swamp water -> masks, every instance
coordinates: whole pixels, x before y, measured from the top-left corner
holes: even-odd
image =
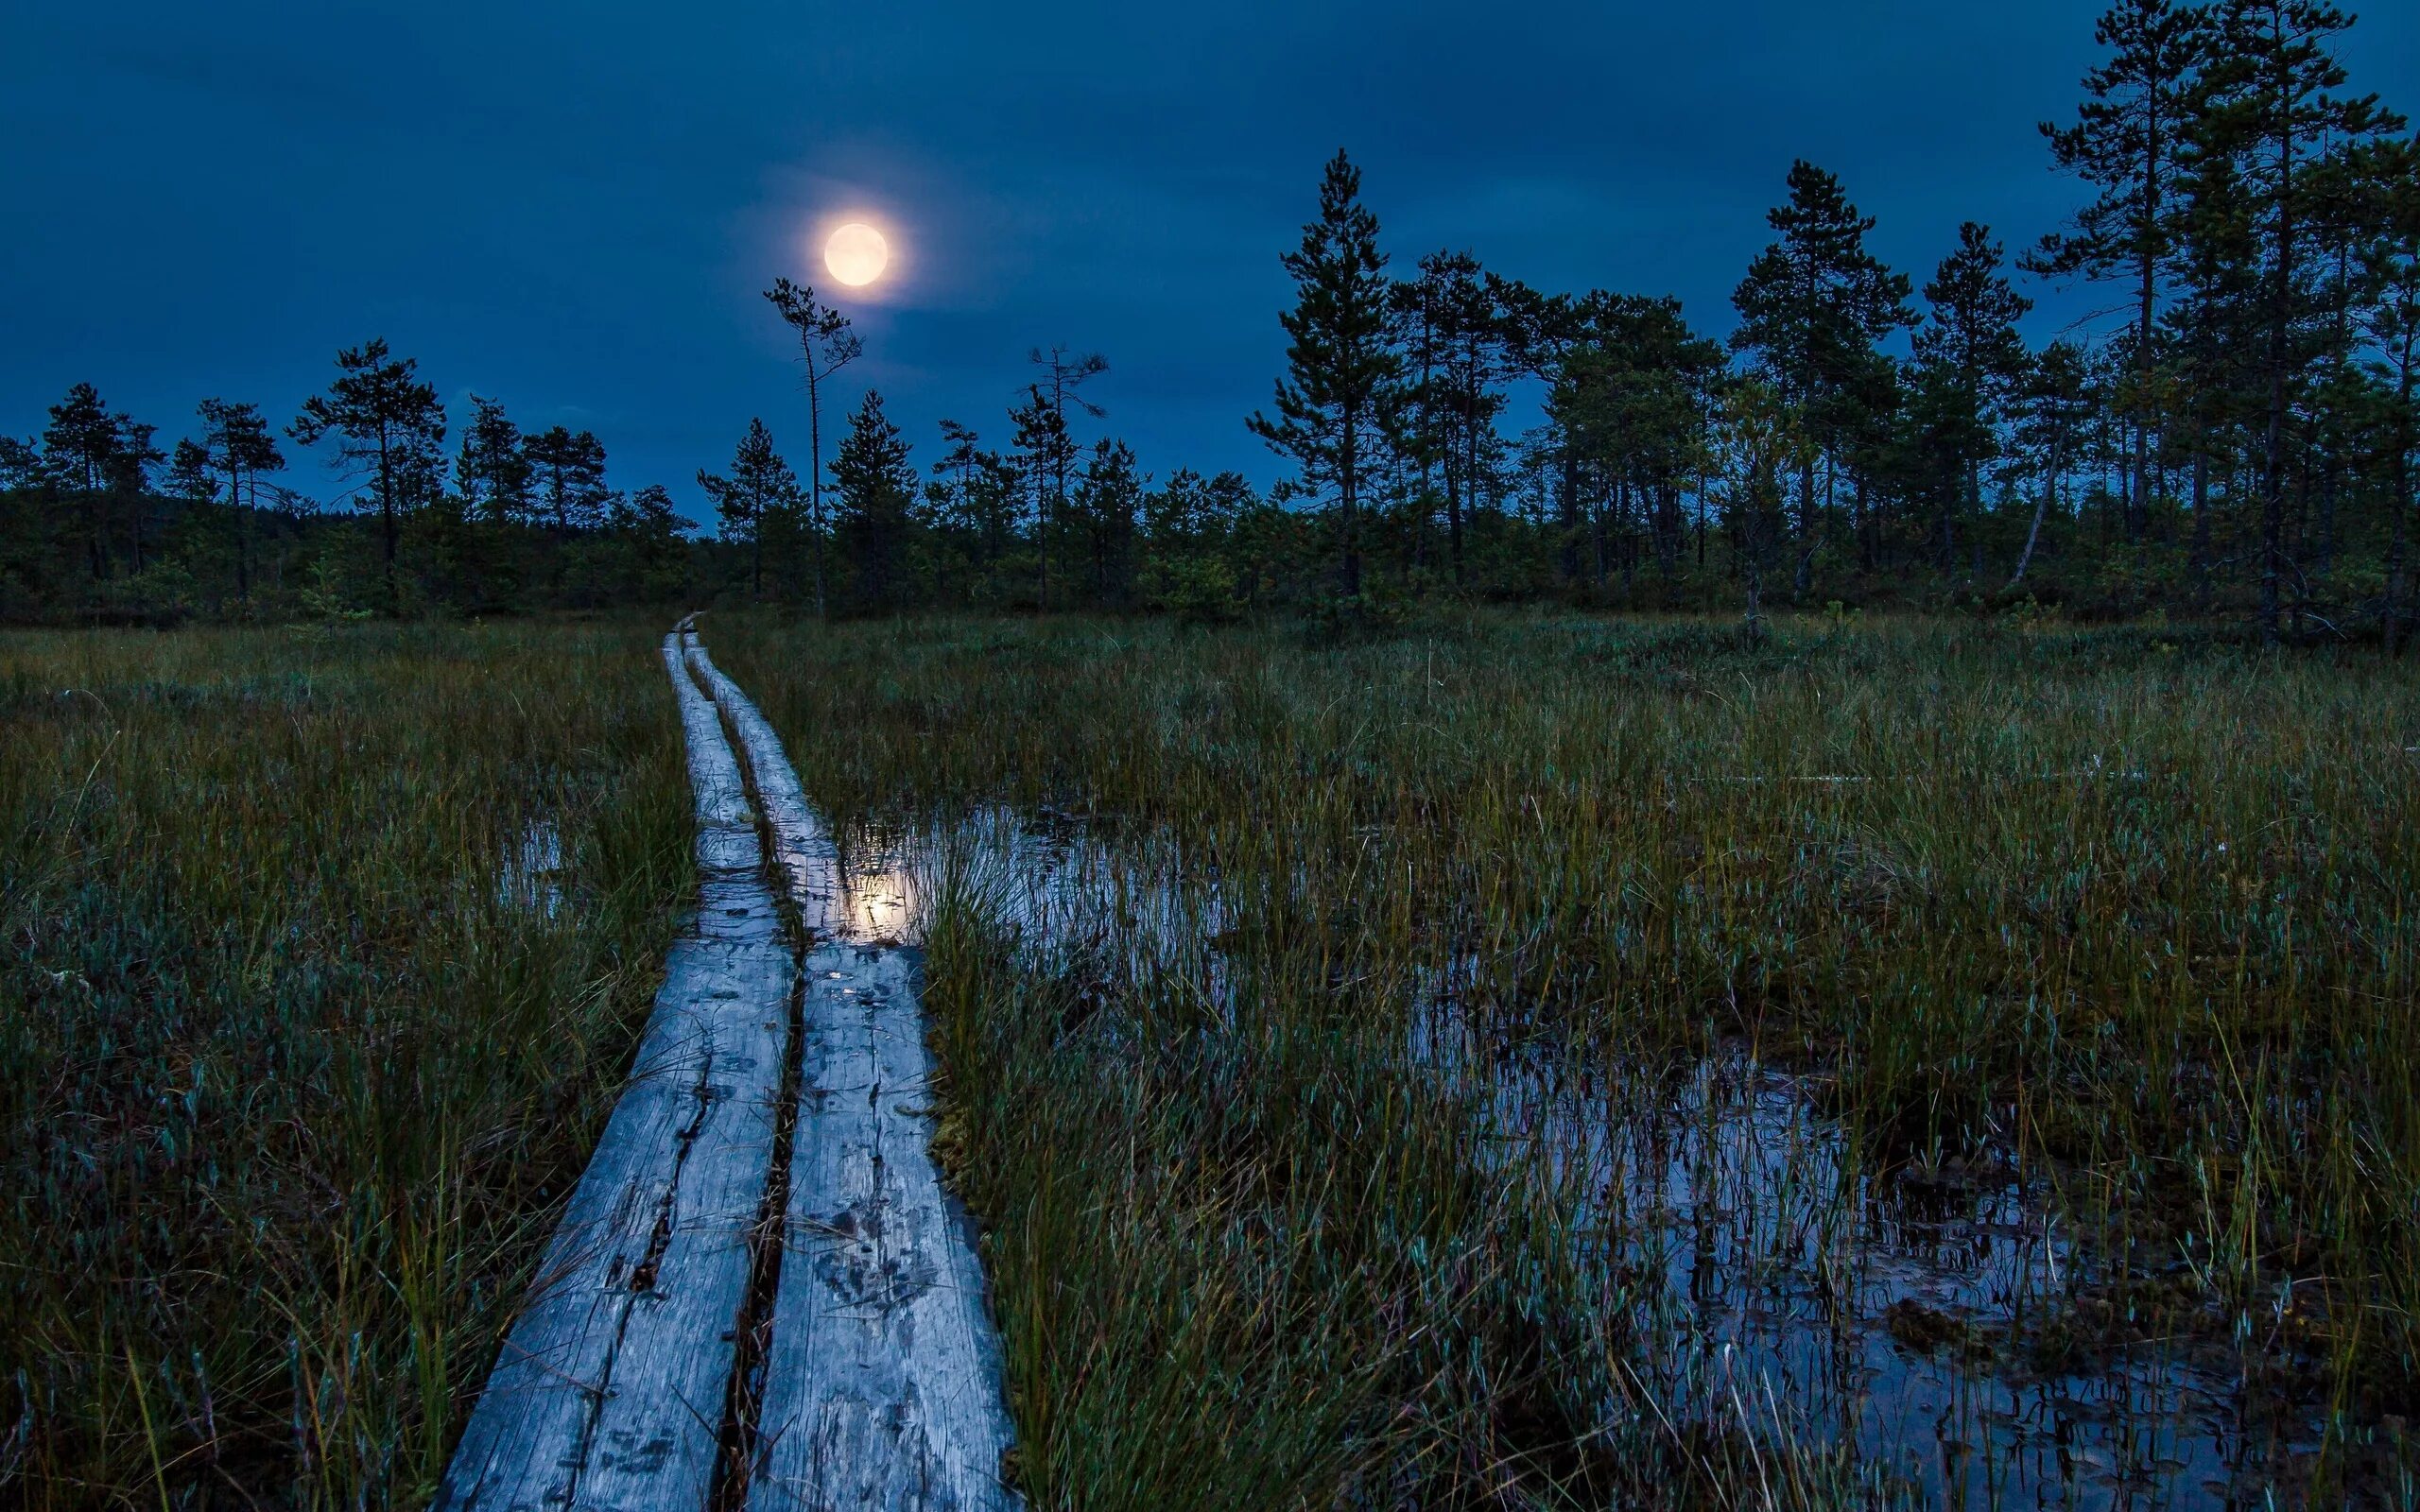
[[[538,818],[528,821],[516,847],[505,856],[496,880],[497,902],[508,908],[536,912],[552,919],[562,908],[565,867],[559,827],[553,819]]]
[[[1860,1160],[1847,1130],[1819,1108],[1819,1084],[1736,1054],[1660,1067],[1586,1051],[1464,1011],[1449,971],[1406,1017],[1405,1065],[1475,1096],[1492,1134],[1481,1159],[1507,1169],[1532,1161],[1566,1205],[1582,1274],[1596,1278],[1639,1344],[1616,1368],[1633,1385],[1605,1413],[1650,1431],[1738,1435],[1772,1503],[1806,1501],[1811,1466],[1829,1493],[1855,1502],[1970,1507],[2145,1508],[2286,1505],[2321,1436],[2311,1411],[2273,1400],[2223,1344],[2155,1338],[2122,1348],[2044,1349],[2065,1313],[2103,1280],[2046,1191],[1998,1160],[1883,1175]],[[838,837],[847,906],[869,936],[918,944],[947,887],[971,886],[1038,967],[1081,951],[1141,980],[1156,970],[1209,970],[1214,995],[1227,990],[1214,942],[1224,922],[1215,880],[1191,873],[1164,844],[1097,838],[1079,817],[986,808],[952,825],[873,825]]]

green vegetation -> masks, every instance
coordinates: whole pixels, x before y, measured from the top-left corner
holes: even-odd
[[[626,1066],[691,876],[686,774],[655,643],[674,613],[707,607],[717,657],[780,729],[809,793],[859,854],[896,844],[930,869],[924,930],[946,1159],[983,1228],[1037,1508],[1648,1505],[2024,1500],[2025,1455],[2172,1491],[2420,1503],[2420,697],[2407,661],[2420,625],[2420,141],[2336,60],[2350,17],[2323,0],[2115,0],[2077,111],[2043,133],[2081,203],[2058,228],[1961,224],[1912,271],[1891,267],[1849,182],[1777,148],[1769,232],[1716,319],[1656,292],[1529,286],[1461,250],[1392,247],[1378,207],[1419,199],[1335,152],[1293,251],[1275,388],[1248,421],[1283,480],[1141,457],[1111,430],[1117,376],[1102,354],[1036,345],[995,419],[913,440],[869,388],[851,316],[786,277],[766,293],[805,382],[796,413],[747,420],[728,466],[694,474],[714,540],[662,484],[617,487],[596,434],[531,428],[375,338],[339,351],[320,393],[200,401],[182,439],[78,382],[0,451],[0,1500],[43,1506],[422,1503]],[[1022,911],[997,811],[1107,860],[1101,886],[1045,928]],[[2046,341],[2030,279],[2096,285],[2116,306]],[[1868,1432],[1865,1382],[1893,1423],[1943,1426],[1927,1469]],[[2190,1390],[2241,1409],[2227,1431],[2183,1427]],[[2096,1418],[2045,1402],[2075,1383],[2110,1387]]]
[[[660,627],[561,626],[518,628],[12,633],[0,645],[0,1181],[8,1210],[0,1229],[0,1493],[20,1506],[387,1505],[419,1501],[486,1373],[524,1278],[615,1094],[689,881],[688,796],[680,732],[654,649]]]
[[[1837,1426],[1811,1382],[1741,1405],[1672,1224],[1609,1159],[1703,1164],[1724,1194],[1717,1302],[1835,1278],[1838,1338],[1927,1379],[2097,1381],[2171,1356],[2245,1397],[2252,1450],[2216,1472],[2306,1503],[2386,1499],[2415,1461],[2394,1416],[2420,1381],[2420,1132],[2413,914],[2420,693],[2369,652],[2284,655],[2200,631],[1824,616],[1769,625],[1489,612],[1338,642],[1319,626],[1198,630],[1168,622],[948,620],[823,627],[716,617],[716,652],[780,728],[810,792],[853,839],[933,834],[927,1004],[947,1071],[941,1145],[985,1228],[1028,1486],[1038,1506],[1280,1506],[1392,1493],[1429,1505],[1729,1504],[1753,1484],[1790,1505],[1937,1497],[1922,1468]],[[9,963],[0,978],[10,1214],[0,1267],[0,1366],[15,1392],[0,1473],[32,1504],[419,1504],[481,1378],[532,1256],[614,1094],[687,878],[684,775],[651,627],[25,633],[0,645]],[[1948,1308],[1871,1283],[1883,1232],[1990,1202],[2015,1252],[2061,1242],[2049,1280]],[[1104,885],[1037,933],[969,812],[996,802],[1079,831],[1109,861]],[[1760,1172],[1721,1144],[1719,1083],[1757,1066],[1801,1112]],[[2014,1473],[1983,1424],[1969,1477]],[[1875,1408],[1902,1435],[1910,1386]]]
[[[1756,1448],[1739,1414],[1696,1412],[1670,1370],[1678,1326],[1624,1232],[1592,1226],[1588,1175],[1504,1139],[1492,1074],[1445,1074],[1413,1032],[1444,1006],[1500,1045],[1530,1044],[1604,1077],[1747,1054],[1780,1067],[1847,1132],[1847,1189],[1894,1170],[1929,1191],[2012,1167],[2075,1246],[2066,1288],[1979,1332],[1901,1307],[1886,1321],[1910,1349],[1972,1338],[2009,1367],[2090,1372],[2144,1341],[2214,1350],[2308,1418],[2311,1440],[2253,1471],[2325,1503],[2412,1453],[2385,1418],[2420,1384],[2420,998],[2418,691],[2371,657],[2289,659],[2198,633],[1992,624],[1788,622],[1764,638],[1704,622],[1490,616],[1335,649],[1272,631],[967,621],[810,632],[717,622],[717,655],[781,729],[812,798],[848,821],[930,822],[994,799],[1084,816],[1132,866],[1122,902],[1038,950],[1018,948],[994,865],[955,841],[929,963],[957,1171],[987,1228],[1029,1485],[1045,1505],[1329,1505],[1340,1486],[1395,1485],[1425,1505],[1704,1494],[1787,1472],[1789,1501],[1823,1500],[1849,1472],[1818,1440]],[[1810,1201],[1849,1249],[1875,1241],[1837,1194]],[[1178,929],[1138,952],[1143,933],[1154,888],[1173,887]],[[1625,1118],[1679,1103],[1685,1083],[1649,1075]],[[1785,1190],[1755,1194],[1776,1213],[1807,1201]]]

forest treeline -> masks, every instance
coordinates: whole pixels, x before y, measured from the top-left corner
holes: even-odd
[[[920,608],[1166,610],[1206,618],[1300,608],[1382,617],[1428,593],[1661,608],[2058,603],[2078,613],[2222,615],[2277,638],[2411,635],[2414,355],[2420,355],[2420,154],[2403,118],[2348,84],[2334,48],[2352,19],[2313,0],[2120,0],[2098,24],[2101,57],[2071,118],[2042,127],[2050,164],[2081,184],[2070,223],[2019,248],[1969,221],[1925,276],[1886,266],[1845,184],[1802,160],[1733,299],[1737,323],[1723,340],[1693,326],[1670,296],[1537,290],[1452,249],[1394,264],[1345,154],[1326,165],[1317,213],[1284,263],[1297,284],[1284,373],[1251,428],[1292,467],[1265,496],[1236,473],[1151,472],[1110,427],[1099,354],[1043,349],[998,426],[944,421],[922,466],[873,391],[846,415],[825,413],[833,379],[864,352],[844,313],[785,279],[767,297],[796,337],[806,381],[804,469],[752,420],[724,471],[699,473],[716,536],[697,539],[664,487],[614,488],[597,438],[560,426],[527,433],[487,398],[450,417],[414,364],[375,340],[339,353],[331,385],[282,421],[253,404],[211,399],[176,443],[78,385],[33,439],[0,437],[0,616],[19,620],[468,612],[758,597],[839,614]],[[2038,347],[2023,336],[2025,277],[2100,289],[2104,315]],[[297,485],[309,453],[341,486],[324,500]]]

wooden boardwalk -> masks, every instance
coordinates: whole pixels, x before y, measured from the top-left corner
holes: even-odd
[[[999,1351],[970,1233],[933,1168],[916,954],[855,930],[838,853],[769,724],[683,625],[664,648],[682,711],[698,808],[700,903],[697,924],[675,946],[626,1091],[572,1199],[439,1490],[438,1507],[556,1512],[692,1508],[1005,1509],[1018,1504],[999,1478],[1011,1435],[1001,1394]],[[795,914],[786,929],[775,907],[777,887]]]

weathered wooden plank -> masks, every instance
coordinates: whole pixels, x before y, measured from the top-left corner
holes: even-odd
[[[836,849],[802,793],[779,741],[756,709],[693,641],[688,658],[724,711],[746,753],[796,902],[824,942],[808,954],[801,1094],[792,1146],[786,1242],[764,1374],[749,1502],[751,1508],[995,1509],[1018,1504],[1001,1483],[1002,1458],[1013,1439],[1002,1395],[999,1348],[972,1237],[930,1160],[929,1075],[914,953],[856,938]]]
[[[700,1086],[697,1116],[686,1134],[688,1149],[666,1212],[656,1273],[646,1286],[634,1286],[607,1395],[597,1409],[589,1455],[576,1487],[578,1507],[636,1512],[704,1506],[712,1484],[743,1304],[751,1280],[750,1233],[763,1209],[787,1030],[787,999],[795,962],[786,947],[747,950],[734,977],[735,997],[716,1022],[709,1073]]]
[[[837,849],[828,830],[809,803],[774,731],[752,700],[713,663],[701,642],[692,633],[684,636],[688,663],[735,730],[747,756],[774,847],[772,859],[781,866],[808,942],[837,936],[845,928],[848,915]]]
[[[1003,1455],[1012,1441],[1001,1394],[999,1351],[971,1237],[929,1158],[928,1074],[912,951],[841,943],[810,952],[804,1073],[781,1277],[773,1318],[749,1505],[761,1508],[993,1509],[1015,1504],[1000,1484]]]
[[[703,1507],[710,1488],[734,1350],[732,1332],[749,1282],[748,1228],[759,1213],[768,1177],[796,956],[780,930],[739,769],[713,706],[684,673],[677,638],[667,636],[664,655],[680,698],[697,807],[701,901],[693,927],[675,945],[627,1088],[572,1198],[438,1492],[438,1507],[559,1512],[567,1507]]]

